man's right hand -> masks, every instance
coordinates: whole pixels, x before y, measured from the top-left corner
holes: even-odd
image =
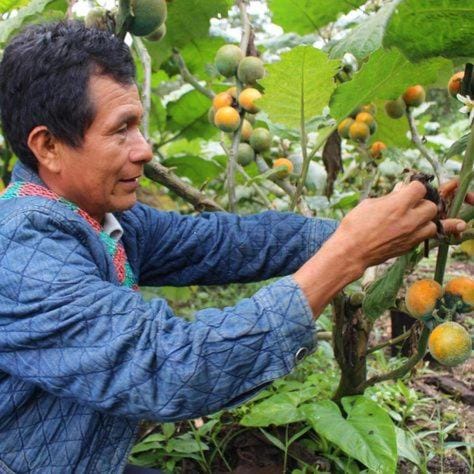
[[[294,275],[295,280],[301,286],[316,317],[327,303],[348,283],[361,277],[366,268],[403,254],[424,240],[435,237],[437,232],[436,225],[433,221],[437,214],[437,206],[424,198],[427,189],[419,182],[415,181],[408,184],[397,186],[393,192],[383,197],[364,200],[343,218],[338,228],[332,236],[315,255],[302,266]],[[466,227],[465,222],[459,219],[447,219],[442,222],[446,234],[461,233]]]

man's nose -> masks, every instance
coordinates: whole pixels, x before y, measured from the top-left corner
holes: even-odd
[[[150,162],[153,158],[153,154],[151,146],[149,142],[145,138],[141,131],[137,130],[136,142],[130,155],[130,159],[135,162],[136,161],[142,161],[146,163]]]

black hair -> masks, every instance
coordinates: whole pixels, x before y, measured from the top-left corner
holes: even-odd
[[[72,21],[30,26],[13,38],[5,50],[0,66],[0,104],[3,133],[11,148],[21,161],[32,168],[37,170],[37,159],[27,145],[28,135],[35,126],[45,125],[52,135],[67,145],[77,148],[82,145],[85,133],[94,120],[95,110],[88,94],[89,79],[93,74],[109,76],[120,84],[129,85],[135,82],[135,66],[128,46],[110,32],[86,27],[83,23]]]

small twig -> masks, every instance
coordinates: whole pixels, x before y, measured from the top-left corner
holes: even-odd
[[[69,0],[68,3],[68,7],[66,13],[66,18],[69,20],[73,20],[74,17],[73,10],[74,5],[79,1],[77,0]]]
[[[145,175],[150,179],[163,185],[174,192],[183,199],[192,204],[197,211],[225,211],[222,207],[214,201],[206,196],[198,190],[183,181],[171,171],[160,163],[155,157],[151,162],[145,165]]]
[[[265,206],[270,209],[274,209],[274,207],[266,195],[262,190],[255,182],[251,182],[252,187],[264,202]],[[237,163],[237,170],[250,182],[251,178],[246,172],[242,166]]]
[[[438,160],[436,156],[433,156],[430,152],[424,145],[418,132],[412,112],[409,107],[406,114],[411,134],[412,141],[416,147],[420,152],[426,159],[432,167],[439,186],[443,177],[443,171]]]
[[[250,23],[246,9],[246,5],[244,0],[237,0],[237,5],[240,11],[240,15],[242,24],[242,33],[240,45],[242,51],[246,56],[250,37],[252,29],[251,23]]]
[[[267,178],[273,182],[282,189],[291,197],[295,195],[296,189],[292,184],[284,180],[279,179],[275,176],[270,176]],[[297,203],[297,205],[299,210],[302,215],[309,217],[313,217],[313,213],[301,197]],[[257,154],[256,159],[257,166],[262,174],[268,172],[270,169],[261,156]]]
[[[173,48],[172,57],[179,69],[180,74],[184,81],[190,84],[198,91],[204,95],[212,100],[215,95],[215,93],[201,85],[197,79],[190,73],[184,61],[177,48]]]
[[[149,54],[140,37],[134,36],[133,41],[134,48],[143,66],[144,72],[144,76],[141,93],[143,107],[144,111],[142,121],[142,132],[147,141],[149,137],[149,119],[151,104],[151,59]]]
[[[367,349],[366,353],[367,355],[377,351],[385,347],[390,345],[394,345],[406,339],[411,335],[413,326],[409,329],[409,330],[402,334],[394,338],[388,340],[373,347]]]

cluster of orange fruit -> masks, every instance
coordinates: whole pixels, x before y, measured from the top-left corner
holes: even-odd
[[[393,100],[386,101],[385,106],[385,110],[388,116],[394,119],[398,119],[404,116],[406,112],[409,107],[418,107],[425,101],[426,97],[426,93],[424,88],[420,85],[414,85],[407,88],[403,94],[399,97]]]
[[[429,318],[437,308],[443,308],[449,312],[454,313],[471,312],[474,308],[474,280],[465,276],[452,279],[445,285],[444,290],[438,282],[428,279],[418,280],[409,287],[406,293],[405,302],[409,314],[416,319]],[[428,344],[431,355],[440,363],[447,366],[453,366],[461,364],[471,356],[472,346],[471,336],[462,325],[453,321],[446,321],[437,325],[430,334]]]
[[[361,105],[351,114],[340,123],[338,127],[338,132],[341,137],[359,142],[365,143],[373,133],[375,133],[377,126],[375,119],[376,108],[374,104],[370,103],[370,104]],[[375,141],[371,146],[369,151],[371,156],[375,162],[380,162],[383,157],[383,151],[388,147],[381,141]]]
[[[270,150],[272,142],[272,136],[268,129],[261,127],[253,128],[255,121],[255,116],[260,110],[256,102],[262,97],[262,93],[256,87],[256,82],[263,77],[265,73],[264,64],[260,58],[253,56],[245,56],[239,47],[230,43],[221,47],[216,53],[215,62],[217,71],[226,78],[237,78],[243,88],[233,86],[226,90],[215,95],[208,116],[211,123],[221,130],[228,133],[234,133],[240,129],[241,142],[238,147],[237,162],[243,166],[247,166],[254,161],[256,153],[264,153]],[[293,163],[286,158],[279,158],[273,161],[273,167],[278,169],[277,176],[283,178],[289,175],[293,170]]]

